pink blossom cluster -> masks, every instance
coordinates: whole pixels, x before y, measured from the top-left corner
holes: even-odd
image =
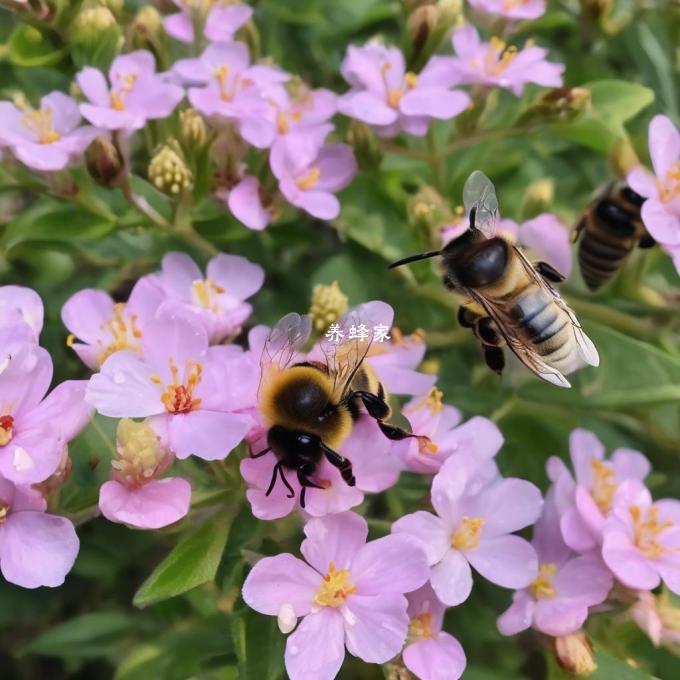
[[[85,399],[86,381],[65,381],[51,388],[53,367],[49,353],[37,343],[43,326],[44,311],[42,301],[34,291],[20,286],[0,286],[0,570],[7,581],[28,588],[60,586],[74,563],[80,546],[72,523],[68,518],[47,513],[47,501],[51,492],[62,484],[70,468],[68,445],[88,423],[92,412]]]

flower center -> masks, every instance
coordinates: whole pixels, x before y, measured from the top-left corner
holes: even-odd
[[[657,559],[661,557],[666,553],[667,549],[659,543],[658,538],[663,531],[674,526],[674,521],[668,520],[662,523],[658,523],[658,508],[652,505],[647,511],[646,516],[643,520],[641,507],[635,505],[630,508],[630,512],[634,525],[634,541],[637,548],[641,552],[647,557],[651,559]]]
[[[110,94],[111,107],[117,111],[122,111],[126,109],[125,98],[133,89],[137,79],[137,74],[128,74],[123,76],[120,74],[115,74],[114,79],[121,82],[119,89],[111,89]]]
[[[168,412],[173,415],[191,412],[200,406],[201,399],[193,396],[194,391],[201,381],[203,367],[200,363],[189,360],[185,361],[184,373],[181,381],[179,375],[179,368],[171,357],[169,363],[173,382],[167,386],[160,399]],[[150,377],[155,384],[161,384],[161,378],[155,375]]]
[[[103,364],[106,359],[114,353],[119,351],[128,350],[136,351],[140,340],[142,336],[142,332],[137,325],[137,314],[126,314],[126,305],[123,303],[116,303],[113,308],[113,314],[112,318],[101,326],[102,330],[112,339],[99,354],[98,359],[99,365]]]
[[[217,80],[222,101],[227,102],[231,102],[242,88],[253,83],[250,79],[242,79],[241,74],[236,72],[230,85],[229,81],[230,68],[227,64],[223,64],[213,72]]]
[[[503,11],[508,11],[517,7],[524,6],[528,4],[529,0],[504,0],[502,7]]]
[[[53,117],[51,108],[30,110],[21,118],[23,126],[36,136],[39,143],[45,145],[60,141],[61,135],[53,128]]]
[[[517,56],[518,51],[515,46],[508,46],[505,41],[497,37],[492,37],[490,40],[485,62],[486,71],[490,75],[496,76],[502,74]]]
[[[409,642],[415,642],[423,639],[432,637],[435,633],[432,629],[432,614],[428,612],[425,612],[411,619],[408,631],[408,638]]]
[[[479,547],[481,531],[485,521],[481,518],[470,518],[464,515],[459,526],[453,535],[451,541],[451,546],[459,550],[472,550]]]
[[[10,442],[13,436],[14,420],[11,415],[0,416],[0,446],[4,446]]]
[[[313,188],[319,182],[320,178],[320,171],[318,167],[312,167],[307,173],[296,180],[296,183],[299,189],[303,191],[307,191]]]
[[[405,93],[410,90],[414,89],[417,85],[418,78],[416,74],[412,72],[406,73],[401,87],[395,88],[391,88],[388,83],[386,76],[393,66],[388,62],[384,62],[381,67],[381,71],[387,94],[387,101],[389,106],[396,109],[399,105]]]
[[[530,587],[533,598],[537,600],[554,598],[556,594],[556,590],[553,584],[553,579],[557,571],[557,565],[553,563],[548,563],[540,565],[538,575],[530,585]]]
[[[680,196],[680,161],[678,161],[667,171],[664,184],[659,181],[659,189],[660,197],[663,202],[667,202],[679,196]]]
[[[611,508],[613,498],[618,487],[616,483],[612,481],[615,476],[615,471],[608,465],[597,459],[591,459],[591,465],[595,476],[592,484],[591,493],[594,500],[600,510],[603,514],[607,514]]]
[[[152,479],[168,461],[167,453],[161,445],[158,435],[146,422],[136,422],[129,419],[124,419],[119,422],[117,433],[117,458],[110,463],[114,469],[116,478],[130,488],[138,488]]]
[[[336,608],[340,606],[344,603],[348,596],[356,591],[356,587],[350,580],[350,574],[349,570],[336,570],[334,563],[330,563],[328,571],[324,577],[313,600],[320,606],[328,606]]]
[[[9,504],[4,501],[0,499],[0,525],[4,523],[9,513],[9,508],[10,508]]]
[[[192,283],[192,296],[195,304],[215,313],[219,312],[219,306],[215,296],[225,293],[225,288],[219,285],[209,278],[203,280],[197,280]]]

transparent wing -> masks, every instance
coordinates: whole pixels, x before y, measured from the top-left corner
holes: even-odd
[[[475,226],[488,234],[494,231],[498,216],[498,201],[493,183],[483,172],[476,170],[466,180],[463,190],[463,200],[466,216],[470,220],[471,211],[475,210]]]
[[[300,315],[296,313],[290,313],[280,319],[270,332],[265,342],[260,361],[261,372],[260,385],[266,373],[273,368],[281,370],[287,367],[292,361],[297,352],[302,351],[310,336],[312,325],[311,319],[306,315]]]

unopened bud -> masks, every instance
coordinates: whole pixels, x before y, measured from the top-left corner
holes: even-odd
[[[130,42],[133,48],[138,49],[147,49],[158,55],[163,43],[165,36],[162,17],[157,9],[150,5],[146,5],[139,10],[134,18],[130,27]]]
[[[93,42],[99,39],[101,33],[118,26],[116,19],[114,15],[109,8],[101,6],[85,8],[75,18],[73,38],[79,42]]]
[[[52,475],[42,482],[33,486],[45,496],[62,487],[70,475],[72,468],[72,462],[69,455],[67,446],[63,446],[62,453],[59,465]]]
[[[416,8],[409,16],[407,22],[407,28],[409,35],[413,54],[419,54],[426,44],[429,38],[437,26],[441,16],[441,10],[435,5],[423,5]]]
[[[90,176],[100,185],[109,188],[119,186],[125,174],[125,165],[124,160],[118,148],[105,136],[99,135],[88,146],[85,153],[85,163]]]
[[[31,105],[28,99],[24,93],[20,91],[17,91],[12,94],[12,102],[16,108],[24,111],[28,111],[32,109]]]
[[[97,0],[97,5],[104,7],[108,9],[116,15],[120,14],[124,6],[124,0]]]
[[[542,116],[550,118],[555,118],[561,121],[568,121],[575,118],[589,109],[591,102],[591,93],[587,88],[577,87],[562,87],[555,88],[539,96],[534,102],[532,108],[535,112]]]
[[[180,139],[186,148],[192,148],[204,146],[208,138],[208,131],[204,118],[194,109],[190,107],[180,111]]]
[[[341,290],[337,281],[333,281],[331,285],[316,284],[313,289],[309,314],[312,320],[315,330],[319,333],[325,332],[331,324],[335,323],[348,310],[348,298]]]
[[[420,188],[407,202],[407,213],[409,221],[415,228],[430,234],[439,233],[441,227],[452,219],[450,207],[443,197],[432,187],[427,185]]]
[[[525,192],[522,203],[521,212],[523,219],[529,219],[549,210],[554,198],[554,183],[552,179],[544,178],[531,183]]]
[[[365,171],[374,171],[381,165],[383,154],[375,134],[371,128],[363,122],[356,120],[352,120],[347,130],[345,138],[348,143],[353,147],[358,164],[361,169]]]
[[[114,15],[108,7],[96,6],[92,7],[84,7],[76,16],[71,34],[72,44],[72,56],[77,66],[81,68],[88,65],[102,69],[106,69],[118,50],[123,40],[121,27]]]
[[[641,163],[629,139],[625,138],[617,142],[613,147],[610,154],[610,163],[616,175],[620,177],[625,177],[629,171]]]
[[[173,139],[159,147],[154,154],[148,167],[148,176],[150,180],[158,190],[172,197],[179,197],[182,192],[190,190],[193,185],[193,175],[182,157],[177,144]]]
[[[598,668],[594,656],[592,646],[583,631],[580,630],[568,635],[555,637],[555,652],[557,660],[560,666],[569,673],[575,676],[582,677],[588,677]]]
[[[159,436],[149,423],[147,419],[141,422],[136,422],[130,419],[121,419],[118,424],[116,434],[116,448],[117,456],[111,463],[114,470],[114,476],[124,484],[133,486],[146,483],[166,469],[172,459],[161,443]]]

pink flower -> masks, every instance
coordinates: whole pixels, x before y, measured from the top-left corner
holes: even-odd
[[[226,192],[226,200],[228,208],[237,219],[247,227],[253,230],[263,230],[270,223],[272,216],[269,210],[264,206],[260,192],[260,183],[258,178],[254,176],[244,176],[230,191]]]
[[[32,484],[44,481],[59,467],[65,445],[84,428],[91,416],[91,410],[84,401],[85,381],[67,381],[57,386],[49,395],[45,396],[52,379],[52,362],[46,350],[34,345],[24,345],[9,361],[0,375],[0,474],[5,478],[18,484]]]
[[[680,501],[668,499],[652,502],[651,494],[643,484],[636,480],[627,480],[620,485],[614,497],[611,513],[604,524],[602,552],[603,559],[619,581],[627,587],[642,590],[653,590],[663,581],[672,592],[680,595]]]
[[[340,211],[340,203],[334,194],[347,186],[357,172],[357,164],[351,147],[344,144],[328,144],[320,147],[319,134],[310,135],[302,130],[285,136],[272,149],[270,157],[271,170],[278,180],[281,192],[288,202],[319,219],[330,220],[337,218]],[[330,130],[328,125],[326,132]]]
[[[9,147],[14,155],[24,164],[37,171],[59,171],[80,157],[90,142],[99,132],[92,126],[80,126],[81,116],[77,103],[70,97],[58,91],[54,91],[42,98],[38,109],[21,109],[9,102],[0,102],[0,145]]]
[[[431,570],[430,581],[439,599],[449,606],[460,604],[468,598],[472,588],[471,565],[483,576],[494,583],[507,588],[520,588],[528,586],[537,574],[537,560],[535,551],[527,541],[510,533],[532,524],[540,514],[542,503],[540,492],[532,483],[518,479],[499,479],[485,483],[479,476],[478,463],[469,457],[455,456],[446,461],[432,483],[432,503],[437,515],[422,510],[405,516],[393,523],[393,532],[409,534],[421,542],[426,552]],[[479,470],[486,472],[484,465]]]
[[[87,389],[87,399],[101,414],[106,416],[139,418],[155,416],[151,422],[154,428],[167,428],[167,439],[170,450],[179,458],[196,455],[206,460],[224,459],[244,437],[252,424],[251,417],[234,412],[242,408],[244,399],[257,389],[256,378],[244,363],[241,350],[234,346],[209,347],[205,329],[178,309],[167,309],[146,325],[142,341],[142,357],[129,351],[116,352],[105,361],[99,373],[91,377]]]
[[[410,620],[408,641],[402,655],[405,666],[420,680],[456,680],[462,676],[466,666],[466,657],[462,647],[456,638],[442,630],[442,626],[445,607],[437,597],[430,584],[428,583],[406,596],[409,602],[408,613]]]
[[[571,244],[568,227],[559,220],[554,214],[544,213],[519,225],[510,219],[504,219],[499,222],[497,230],[508,233],[514,237],[520,245],[529,250],[534,259],[543,260],[552,265],[560,273],[568,279],[572,269],[572,261]]]
[[[668,117],[659,114],[652,119],[649,128],[649,149],[654,175],[639,165],[628,174],[627,180],[633,190],[647,199],[642,206],[642,218],[646,228],[651,235],[674,259],[677,269],[680,273],[680,134]]]
[[[250,18],[253,12],[252,8],[245,4],[217,2],[212,4],[205,21],[204,32],[205,37],[212,41],[219,42],[229,42],[233,39],[234,35]],[[173,0],[175,4],[181,11],[165,18],[163,23],[166,31],[169,35],[179,41],[186,43],[194,42],[193,20],[191,7],[186,0]]]
[[[484,417],[475,417],[460,425],[461,414],[455,407],[441,403],[442,393],[434,387],[423,397],[416,397],[405,405],[402,412],[411,425],[411,431],[429,438],[429,443],[424,440],[409,439],[399,443],[394,452],[401,458],[406,469],[414,472],[426,474],[435,474],[452,454],[460,453],[469,454],[479,460],[491,460],[502,447],[503,437],[500,431],[494,423]]]
[[[176,522],[188,513],[191,499],[191,486],[184,478],[158,478],[172,464],[172,457],[161,438],[148,422],[137,422],[125,419],[119,422],[117,432],[117,458],[111,462],[114,471],[112,480],[104,483],[100,489],[99,506],[104,516],[111,521],[143,529],[158,529]]]
[[[276,134],[270,118],[270,107],[263,96],[262,89],[287,81],[290,75],[277,68],[259,65],[250,65],[250,56],[245,44],[239,42],[210,44],[199,58],[179,60],[173,67],[173,72],[186,83],[195,86],[188,89],[188,98],[192,105],[206,116],[219,122],[233,122],[237,124],[241,136],[250,144],[258,148],[268,148],[274,141]]]
[[[139,50],[117,57],[113,62],[109,71],[109,83],[101,71],[88,66],[77,75],[77,83],[89,102],[80,105],[81,115],[96,126],[109,130],[122,130],[129,132],[142,128],[148,120],[161,119],[169,116],[184,96],[184,89],[168,81],[167,74],[156,74],[154,57],[149,51]]]
[[[536,19],[544,14],[546,9],[546,5],[545,0],[469,0],[470,5],[475,9],[483,12],[487,14],[498,15],[507,19],[526,20]]]
[[[658,597],[647,591],[641,591],[637,593],[638,599],[627,612],[636,623],[648,636],[655,646],[665,646],[676,652],[680,651],[680,614],[678,608],[671,600],[667,592],[662,592]]]
[[[44,317],[44,310],[41,298],[34,290],[23,286],[7,285],[0,287],[0,328],[10,328],[31,338],[34,342],[38,342],[39,336],[42,330]]]
[[[363,47],[350,46],[341,68],[342,75],[353,88],[338,100],[338,109],[344,114],[374,126],[378,134],[385,137],[393,136],[403,131],[418,136],[426,134],[431,119],[451,119],[468,107],[470,100],[467,94],[450,89],[448,82],[442,80],[442,60],[437,57],[432,58],[419,75],[406,71],[403,53],[397,48],[389,48],[377,43],[369,43]]]
[[[68,519],[46,513],[47,504],[41,494],[29,486],[19,486],[0,476],[0,515],[2,519],[0,526],[0,570],[7,581],[25,588],[36,588],[41,586],[56,587],[64,583],[66,574],[71,570],[79,550],[79,541],[72,524]]]
[[[440,68],[445,74],[450,84],[474,84],[499,87],[510,90],[519,97],[528,83],[534,83],[546,87],[556,87],[561,85],[564,65],[546,61],[547,50],[529,45],[520,50],[507,46],[505,42],[495,37],[487,43],[481,41],[477,31],[473,26],[467,25],[456,29],[453,35],[453,46],[457,56],[453,58],[440,58],[446,62],[447,70],[442,64]]]
[[[260,613],[278,617],[283,630],[291,630],[297,618],[304,617],[286,642],[285,667],[291,680],[331,680],[339,671],[345,655],[344,648],[368,663],[385,663],[399,653],[406,639],[409,621],[405,593],[415,590],[427,580],[427,565],[422,551],[406,537],[388,536],[366,543],[367,525],[363,518],[353,513],[343,513],[309,521],[305,526],[306,538],[300,547],[306,563],[288,553],[262,559],[253,567],[244,584],[242,594],[246,604]]]
[[[606,517],[610,512],[617,487],[627,479],[641,481],[650,473],[650,464],[644,455],[634,450],[622,448],[615,450],[609,460],[605,460],[605,447],[593,433],[583,429],[575,429],[570,436],[570,454],[575,476],[575,480],[562,461],[554,456],[548,462],[548,473],[551,480],[556,484],[560,514],[562,535],[567,545],[577,552],[588,552],[602,543],[602,531]]]
[[[61,311],[62,322],[73,335],[67,340],[69,345],[89,368],[97,370],[109,356],[118,351],[142,352],[143,328],[147,321],[152,318],[163,298],[162,291],[149,276],[140,279],[135,285],[127,303],[117,303],[104,291],[93,289],[85,289],[77,292],[66,301]],[[76,337],[83,342],[75,341]]]
[[[339,449],[338,453],[352,462],[356,485],[350,488],[343,480],[337,468],[324,459],[318,464],[314,477],[322,489],[307,488],[304,512],[313,517],[321,517],[325,515],[347,511],[361,503],[365,493],[378,493],[392,486],[398,479],[399,467],[392,453],[393,444],[385,437],[371,418],[364,416],[357,421],[350,436]],[[299,508],[301,488],[294,471],[283,470],[293,491],[293,496],[278,479],[271,492],[267,495],[276,461],[275,455],[271,452],[260,458],[246,458],[240,462],[240,470],[249,487],[246,493],[254,515],[260,519],[278,519]],[[267,447],[264,428],[249,436],[251,451],[256,452],[263,450]]]
[[[168,298],[159,311],[178,306],[195,318],[196,322],[204,327],[210,343],[220,342],[239,333],[242,325],[252,314],[252,306],[245,301],[260,289],[264,280],[264,272],[262,268],[243,257],[221,253],[212,258],[208,263],[205,276],[189,255],[174,251],[163,256],[161,273],[153,279]]]
[[[576,555],[562,541],[559,528],[559,514],[555,500],[554,487],[547,495],[542,516],[535,526],[533,544],[540,563],[538,574],[529,587],[514,593],[511,607],[498,618],[498,628],[503,635],[514,635],[532,626],[547,635],[556,636],[568,635],[581,628],[587,618],[589,607],[600,604],[606,599],[613,584],[613,577],[596,551],[586,555]]]

